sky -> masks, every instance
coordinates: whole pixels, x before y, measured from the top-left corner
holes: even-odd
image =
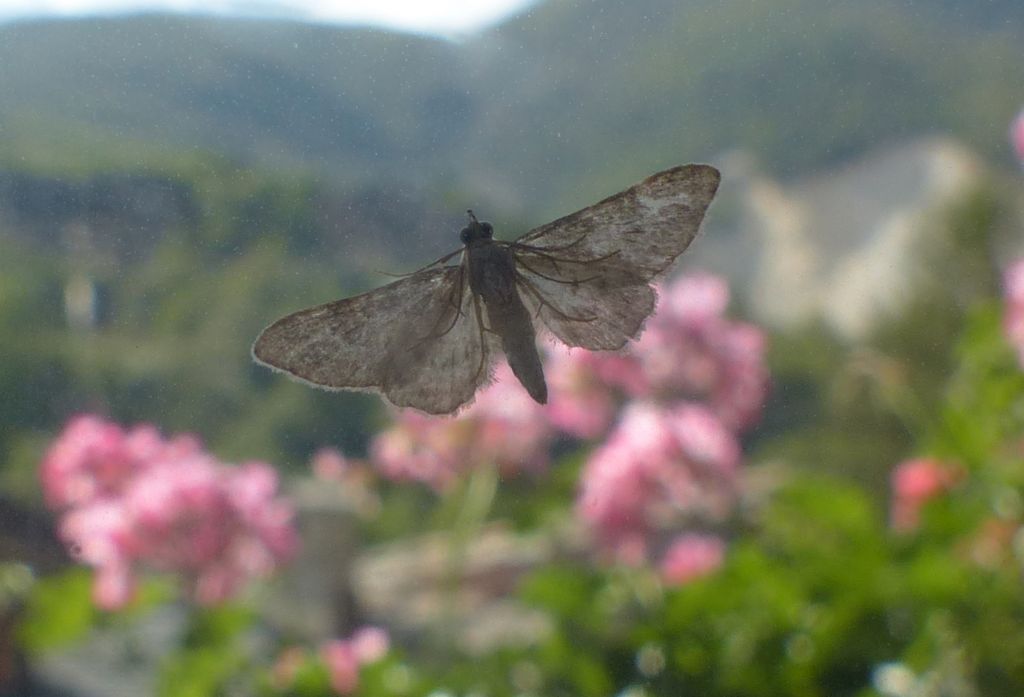
[[[251,2],[239,0],[0,0],[0,21],[28,17],[69,17],[100,14],[105,15],[146,11],[198,12],[208,14],[289,18],[318,22],[372,25],[407,31],[445,35],[465,34],[491,25],[531,4],[534,0],[262,0]]]

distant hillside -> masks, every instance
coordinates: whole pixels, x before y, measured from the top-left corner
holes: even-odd
[[[747,0],[652,0],[642,4],[551,0],[480,41],[492,54],[503,96],[489,104],[470,156],[481,156],[474,170],[488,163],[509,169],[509,180],[534,183],[529,198],[542,198],[545,188],[581,204],[590,195],[577,196],[581,174],[586,189],[606,191],[650,171],[682,161],[707,158],[733,146],[753,152],[773,174],[789,176],[827,167],[881,146],[926,133],[951,133],[987,155],[1006,153],[1006,126],[1024,98],[1024,2],[955,0],[927,2],[880,0],[774,0],[752,3]]]
[[[342,29],[281,22],[176,17],[155,15],[120,19],[97,19],[12,24],[0,29],[0,116],[15,132],[87,128],[109,136],[166,145],[209,149],[264,163],[322,167],[347,180],[362,180],[382,172],[390,174],[401,161],[426,162],[430,143],[451,139],[462,128],[449,109],[437,108],[444,95],[459,87],[455,47],[440,41],[362,29]]]
[[[369,270],[409,271],[428,258],[458,246],[457,232],[464,218],[458,211],[444,211],[425,200],[384,184],[330,189],[310,177],[282,177],[271,173],[240,170],[215,160],[199,160],[191,165],[163,166],[136,172],[101,172],[84,177],[26,172],[0,167],[0,239],[15,240],[33,249],[64,252],[69,258],[80,260],[84,256],[117,267],[141,263],[164,244],[178,239],[200,249],[206,262],[215,265],[262,244],[275,244],[290,256],[348,272],[349,279],[370,276],[368,283],[385,279],[369,274]]]
[[[51,167],[80,167],[83,160],[141,162],[146,148],[206,148],[247,163],[309,171],[347,187],[384,181],[406,193],[425,193],[458,210],[467,203],[529,222],[585,204],[665,165],[708,159],[734,146],[750,150],[777,176],[801,173],[919,133],[950,133],[990,157],[1004,149],[1006,123],[1024,99],[1024,9],[1016,0],[938,0],[934,2],[811,0],[652,0],[642,3],[549,1],[491,31],[461,43],[368,30],[278,22],[156,16],[10,24],[0,29],[0,160]]]

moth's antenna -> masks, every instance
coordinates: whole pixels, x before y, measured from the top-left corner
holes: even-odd
[[[468,209],[467,212],[469,219],[471,223],[478,223],[478,221],[472,209]]]

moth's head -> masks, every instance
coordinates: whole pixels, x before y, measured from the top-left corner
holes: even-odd
[[[468,210],[469,225],[462,230],[460,234],[460,239],[463,244],[466,245],[479,240],[489,240],[493,238],[493,228],[490,223],[478,221],[472,210]]]

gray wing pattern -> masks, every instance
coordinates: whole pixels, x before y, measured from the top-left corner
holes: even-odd
[[[537,228],[510,244],[516,256],[520,294],[533,313],[561,342],[593,350],[615,350],[637,335],[655,306],[655,292],[649,283],[678,257],[695,237],[721,178],[717,170],[707,165],[687,165],[660,172],[630,188],[589,207]]]
[[[282,318],[264,330],[252,348],[256,361],[313,385],[330,389],[353,389],[379,392],[396,406],[411,407],[433,414],[449,414],[471,400],[478,387],[489,378],[491,363],[490,347],[480,322],[480,316],[461,265],[425,269],[403,279],[361,295],[303,310]]]

